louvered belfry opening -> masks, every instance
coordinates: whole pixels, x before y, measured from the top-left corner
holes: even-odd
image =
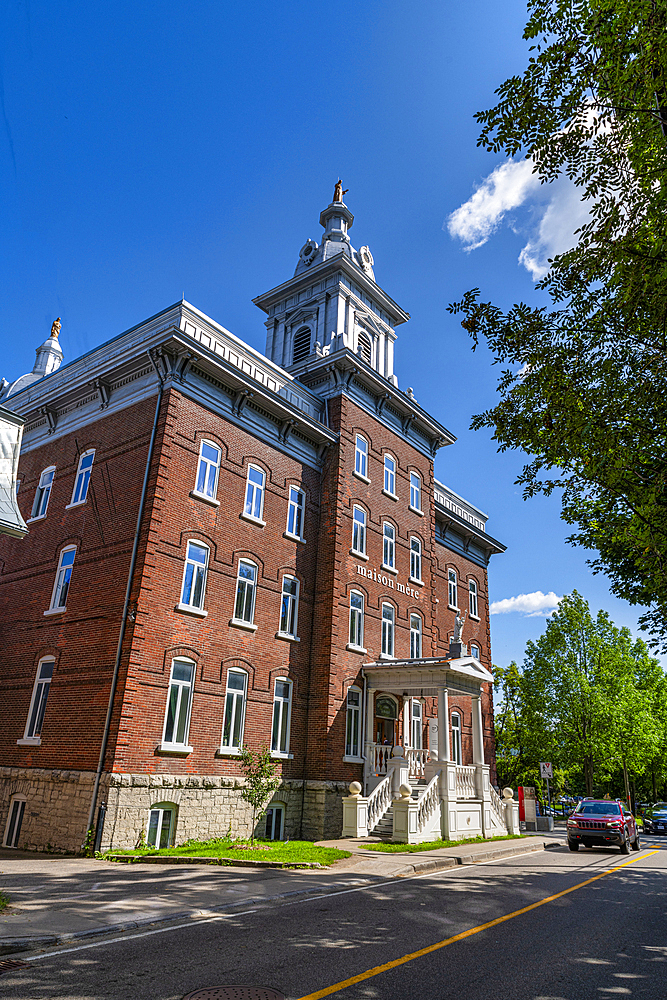
[[[371,365],[371,345],[370,340],[365,333],[359,333],[358,341],[361,357],[367,364]]]
[[[293,348],[293,359],[292,363],[295,364],[308,357],[310,353],[310,346],[311,332],[309,328],[303,327],[295,333]]]

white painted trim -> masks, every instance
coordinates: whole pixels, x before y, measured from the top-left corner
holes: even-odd
[[[244,510],[239,516],[240,518],[255,524],[261,527],[265,527],[267,522],[261,519],[248,514]]]
[[[208,611],[185,604],[180,603],[175,606],[174,611],[184,613],[203,618],[208,616]]]
[[[299,643],[302,640],[297,636],[293,635],[279,631],[275,633],[275,638],[286,641]]]
[[[238,628],[253,632],[257,631],[258,625],[256,624],[233,618],[229,620],[229,625],[232,627]]]
[[[194,499],[200,500],[211,505],[215,507],[219,507],[221,502],[218,500],[207,495],[200,493],[196,490],[192,490],[189,494],[190,497]]]

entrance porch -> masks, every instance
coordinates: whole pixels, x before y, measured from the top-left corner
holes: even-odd
[[[365,688],[364,721],[364,783],[351,782],[349,795],[343,801],[343,836],[358,837],[373,835],[398,842],[417,843],[440,839],[456,840],[479,835],[486,837],[503,834],[514,825],[514,811],[508,809],[489,781],[489,766],[485,763],[481,701],[482,683],[492,683],[492,675],[475,657],[465,656],[451,659],[385,660],[364,665]],[[472,699],[472,763],[462,762],[460,730],[451,743],[449,694],[464,694]],[[428,747],[423,747],[424,720],[415,706],[428,697],[437,698],[437,717],[428,721]],[[400,721],[404,739],[398,738]]]

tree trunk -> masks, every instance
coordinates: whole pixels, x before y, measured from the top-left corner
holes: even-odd
[[[652,777],[653,797],[653,802],[657,801],[657,786],[655,773],[655,769],[653,767],[651,777]]]
[[[591,756],[584,758],[584,773],[586,788],[586,793],[589,797],[593,795],[593,764]]]

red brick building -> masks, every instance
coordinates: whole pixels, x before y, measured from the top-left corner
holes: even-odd
[[[393,370],[395,328],[410,317],[375,283],[369,249],[353,250],[347,232],[354,218],[342,202],[333,201],[321,215],[324,240],[303,245],[294,277],[254,301],[267,315],[267,349],[264,357],[184,300],[64,366],[57,331],[40,347],[34,372],[2,387],[0,402],[26,420],[18,474],[18,503],[29,530],[27,538],[0,538],[0,681],[4,720],[0,736],[0,827],[5,845],[78,849],[104,804],[103,846],[130,847],[143,837],[156,843],[248,831],[248,812],[239,795],[239,747],[271,747],[282,781],[259,831],[269,836],[321,838],[340,834],[349,783],[359,781],[374,818],[382,818],[377,791],[402,758],[418,798],[437,772],[443,791],[442,830],[457,831],[439,763],[453,771],[451,802],[489,803],[495,778],[487,567],[490,556],[505,549],[485,532],[485,515],[433,478],[436,451],[455,437],[399,386]],[[458,608],[466,614],[463,643],[451,647]]]

